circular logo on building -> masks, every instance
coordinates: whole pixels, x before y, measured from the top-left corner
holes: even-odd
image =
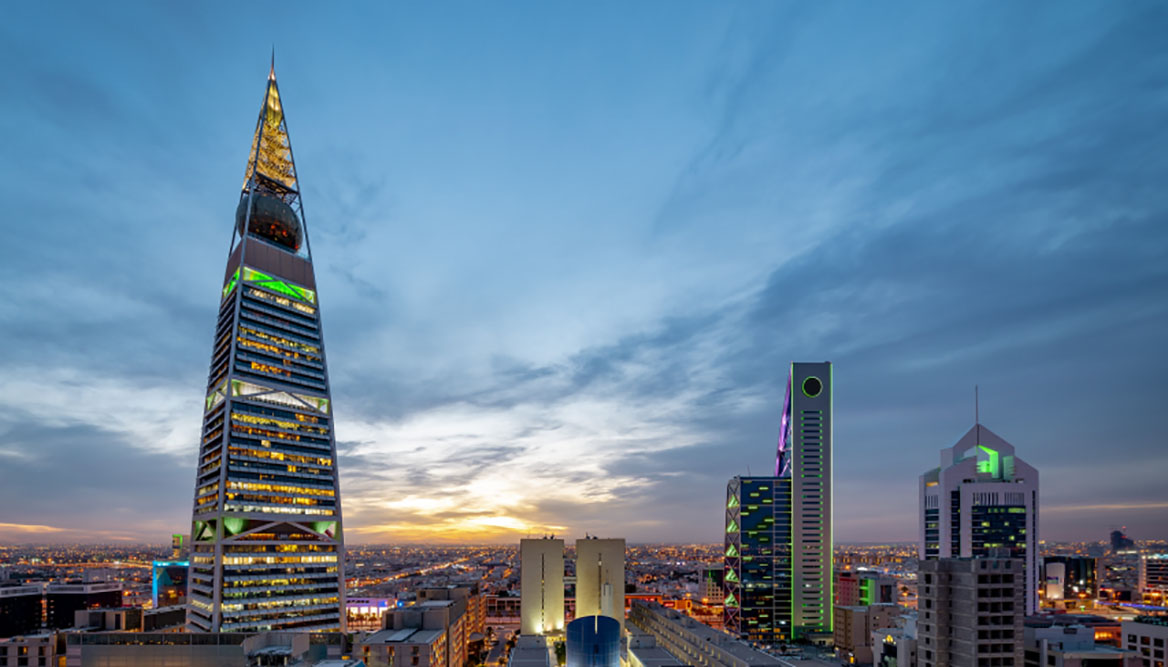
[[[822,390],[822,383],[819,378],[812,376],[807,378],[803,381],[802,388],[803,393],[808,397],[813,398],[819,395]]]

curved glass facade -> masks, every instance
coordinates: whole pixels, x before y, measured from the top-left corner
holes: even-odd
[[[566,667],[620,667],[620,649],[621,625],[616,619],[606,616],[587,616],[576,619],[568,624],[566,631]]]

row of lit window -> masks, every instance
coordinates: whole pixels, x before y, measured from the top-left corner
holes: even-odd
[[[240,336],[236,339],[241,346],[277,356],[283,356],[291,359],[300,360],[302,357],[301,353],[285,350],[269,344],[250,340]],[[309,358],[304,354],[305,360],[319,362],[319,359]]]
[[[228,511],[243,512],[277,512],[285,514],[326,515],[334,515],[334,510],[330,508],[316,508],[310,507],[306,508],[290,507],[272,507],[268,505],[261,505],[233,503],[227,505],[225,509]]]
[[[307,555],[299,556],[295,555],[275,556],[224,556],[221,562],[225,565],[279,564],[327,563],[337,562],[337,554]]]
[[[232,481],[228,481],[228,488],[249,491],[265,491],[269,492],[331,497],[335,496],[334,490],[309,487],[254,482]]]
[[[305,423],[286,421],[269,417],[265,417],[242,413],[234,411],[231,414],[231,420],[256,425],[267,426],[271,426],[293,431],[301,431],[323,435],[328,435],[328,428],[320,426]]]
[[[302,336],[309,341],[316,342],[320,334],[312,328],[296,325],[282,318],[266,315],[263,309],[256,308],[252,309],[245,308],[241,310],[241,319],[254,326],[263,326],[270,327],[279,331],[286,330],[287,334]]]
[[[314,323],[309,323],[302,319],[297,319],[301,316],[261,303],[244,299],[243,304],[243,311],[253,316],[257,314],[262,321],[266,321],[278,326],[284,326],[296,331],[311,334],[316,334]]]
[[[247,426],[236,424],[232,424],[232,431],[236,433],[241,433],[259,436],[272,439],[279,439],[291,441],[300,441],[302,437],[298,434],[288,434]]]
[[[331,466],[332,462],[331,458],[315,457],[292,454],[273,450],[263,450],[248,448],[244,448],[233,445],[229,447],[229,453],[237,455],[250,456],[256,458],[267,459],[322,466]]]
[[[229,493],[225,494],[228,501],[246,501],[276,505],[315,506],[332,506],[334,501],[322,501],[315,498],[291,497],[246,493]]]
[[[246,609],[257,610],[273,609],[294,606],[325,605],[338,603],[339,599],[336,595],[331,597],[294,597],[290,599],[261,601],[249,603],[226,603],[221,606],[223,611],[241,611]]]
[[[288,586],[324,586],[329,584],[329,582],[315,579],[303,578],[278,578],[256,577],[245,580],[231,580],[225,582],[225,586],[229,588],[275,587]],[[247,591],[236,593],[232,593],[231,596],[242,595],[246,595]]]
[[[223,545],[224,553],[289,553],[312,552],[325,552],[332,553],[336,551],[336,545],[320,544],[301,544],[248,545],[232,544]]]
[[[287,308],[292,308],[300,312],[310,316],[315,316],[315,309],[304,304],[254,288],[248,288],[248,295],[276,303]]]
[[[320,349],[316,346],[310,345],[299,341],[272,334],[246,326],[240,326],[240,332],[256,338],[269,341],[295,349],[310,355],[319,355]],[[318,356],[314,357],[310,357],[319,360]]]
[[[243,337],[243,335],[240,335],[235,338],[240,345],[276,356],[283,356],[291,359],[302,360],[319,364],[321,360],[318,356],[287,349],[265,342],[258,341]]]

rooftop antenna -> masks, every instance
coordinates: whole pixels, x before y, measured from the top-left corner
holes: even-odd
[[[980,445],[980,432],[979,409],[979,387],[975,383],[975,426],[977,430],[975,438],[977,445]]]

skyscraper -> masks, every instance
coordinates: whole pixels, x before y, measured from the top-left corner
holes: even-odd
[[[576,601],[575,614],[577,618],[588,616],[607,616],[617,620],[623,631],[625,616],[625,562],[626,544],[623,538],[602,539],[598,538],[589,538],[576,541]]]
[[[774,643],[832,629],[833,534],[832,528],[832,363],[791,363],[782,414],[774,475],[766,477],[734,477],[728,484],[725,518],[725,629],[751,641]]]
[[[919,490],[920,507],[919,558],[986,557],[994,549],[1008,549],[1011,557],[1024,560],[1025,612],[1032,615],[1038,608],[1038,472],[1016,456],[1015,447],[978,423],[953,446],[941,451],[941,466],[921,474]]]
[[[520,575],[521,597],[520,603],[521,633],[525,635],[538,635],[564,632],[564,540],[555,538],[536,539],[522,539],[520,543]]]
[[[222,289],[207,390],[194,498],[187,625],[192,631],[344,630],[344,590],[342,521],[330,395],[313,264],[286,121],[273,67],[267,82],[242,189]]]

